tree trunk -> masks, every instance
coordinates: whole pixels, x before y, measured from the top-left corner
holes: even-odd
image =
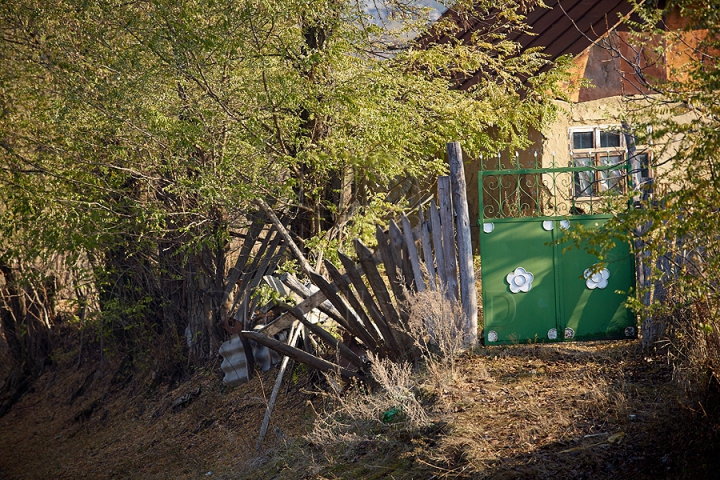
[[[0,392],[0,417],[4,415],[28,388],[33,380],[41,375],[45,366],[49,364],[51,352],[49,330],[52,319],[52,286],[49,282],[36,288],[32,285],[21,285],[18,280],[16,270],[6,263],[0,262],[0,272],[4,279],[4,285],[0,286],[0,328],[8,346],[9,356],[12,362],[12,368]]]
[[[220,308],[224,292],[225,262],[226,264],[224,247],[219,240],[213,253],[209,248],[205,248],[187,261],[184,283],[184,292],[187,316],[187,327],[185,331],[186,338],[189,349],[189,363],[195,365],[202,365],[216,356],[221,342],[220,321]]]

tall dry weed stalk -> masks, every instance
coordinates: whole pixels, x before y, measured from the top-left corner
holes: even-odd
[[[352,455],[353,449],[382,437],[389,441],[393,433],[414,434],[429,424],[428,415],[418,399],[419,385],[431,383],[434,389],[441,389],[456,381],[458,376],[457,357],[464,350],[461,320],[463,311],[458,303],[450,301],[440,292],[427,291],[408,295],[409,329],[422,355],[422,364],[426,368],[414,368],[410,362],[396,362],[368,354],[371,365],[370,373],[377,386],[372,392],[362,388],[355,388],[343,393],[337,390],[331,395],[332,405],[326,411],[319,414],[312,431],[304,438],[329,458],[335,455],[345,456]],[[396,412],[389,419],[387,412]]]
[[[674,309],[668,320],[667,343],[669,347],[668,353],[673,363],[675,376],[681,383],[691,399],[705,403],[714,410],[716,415],[720,415],[720,306],[710,297]]]
[[[416,384],[411,364],[407,362],[394,362],[388,359],[381,359],[369,352],[369,359],[371,363],[371,375],[379,387],[373,392],[360,388],[352,389],[345,393],[336,392],[332,397],[332,406],[326,411],[319,414],[312,431],[304,438],[322,452],[327,458],[339,452],[347,454],[348,450],[374,439],[384,432],[401,430],[412,433],[427,425],[428,418],[422,405],[415,396]],[[388,418],[387,412],[396,412]]]
[[[409,328],[422,354],[427,371],[436,388],[440,388],[458,379],[457,358],[464,349],[462,323],[462,307],[459,302],[448,300],[441,291],[428,291],[420,292],[408,296]]]

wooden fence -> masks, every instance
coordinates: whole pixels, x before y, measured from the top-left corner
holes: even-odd
[[[462,332],[464,343],[469,347],[477,342],[477,303],[464,172],[459,143],[448,144],[451,175],[437,178],[437,203],[433,200],[427,205],[419,207],[415,219],[403,215],[396,221],[391,221],[388,230],[376,227],[377,247],[373,253],[359,238],[351,242],[357,263],[347,254],[338,251],[339,265],[324,260],[327,278],[314,270],[270,207],[261,200],[256,203],[272,227],[258,245],[247,242],[237,265],[231,271],[225,301],[232,295],[231,286],[238,284],[234,303],[225,316],[225,327],[233,337],[220,350],[225,353],[223,365],[227,381],[237,384],[249,380],[252,374],[253,351],[265,347],[287,358],[282,363],[276,386],[282,381],[288,358],[323,372],[335,372],[346,378],[370,379],[366,352],[397,361],[416,358],[419,354],[409,322],[408,296],[428,290],[441,292],[447,299],[462,304]],[[265,325],[251,328],[255,305],[251,293],[272,268],[269,262],[287,248],[297,260],[316,291],[287,276],[284,283],[302,299],[294,306],[278,303],[281,314]],[[330,304],[322,307],[323,313],[337,323],[341,338],[331,335],[326,327],[307,318],[310,312],[322,306],[328,300]],[[313,345],[320,343],[336,353],[330,360],[319,355]],[[254,248],[256,252],[252,265],[247,267],[242,255],[248,255]],[[289,330],[288,342],[279,341],[276,335]],[[253,230],[247,236],[258,235]]]

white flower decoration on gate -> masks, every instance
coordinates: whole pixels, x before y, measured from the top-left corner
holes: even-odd
[[[584,272],[584,277],[586,280],[586,285],[588,289],[603,289],[607,287],[610,274],[606,268],[604,268],[598,272],[593,273],[591,269],[586,269]]]
[[[526,270],[522,267],[518,267],[512,272],[507,275],[506,278],[512,293],[527,292],[531,289],[532,283],[534,279],[534,275]]]

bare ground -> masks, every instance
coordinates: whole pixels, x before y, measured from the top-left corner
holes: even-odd
[[[720,462],[717,426],[704,416],[701,404],[689,404],[661,354],[647,355],[635,341],[481,348],[460,357],[453,380],[442,384],[422,382],[416,390],[430,421],[420,430],[408,430],[401,422],[384,425],[363,441],[317,446],[303,437],[312,429],[317,412],[333,407],[332,397],[323,394],[299,369],[283,387],[263,449],[256,453],[255,443],[276,372],[266,372],[245,386],[224,388],[216,365],[173,385],[153,380],[152,371],[136,371],[111,358],[75,367],[70,357],[45,374],[8,414],[0,419],[0,479],[81,478],[408,478],[716,478]]]

